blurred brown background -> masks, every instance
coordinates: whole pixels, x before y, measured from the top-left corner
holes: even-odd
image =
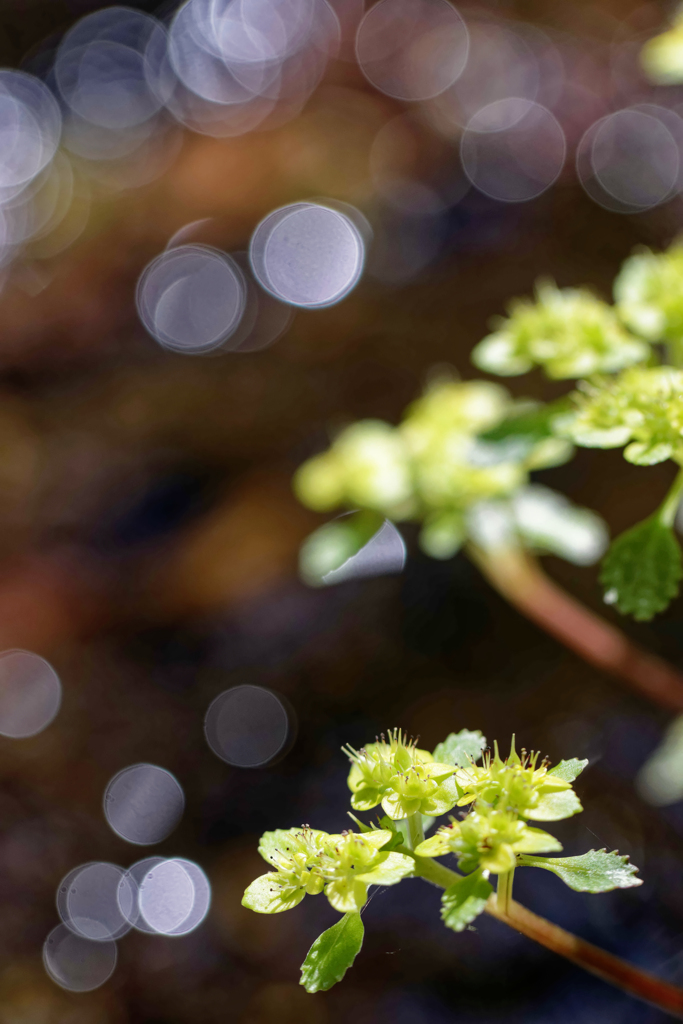
[[[478,728],[506,744],[510,733],[553,758],[589,756],[593,765],[578,785],[586,812],[556,829],[569,854],[606,846],[631,854],[646,883],[640,889],[598,897],[569,893],[556,878],[519,876],[515,891],[521,901],[596,942],[674,980],[683,981],[683,816],[680,805],[655,811],[634,793],[633,776],[661,736],[668,717],[576,659],[508,608],[462,557],[442,564],[420,555],[409,532],[410,556],[403,575],[310,591],[296,579],[297,548],[319,519],[297,506],[288,481],[299,462],[325,445],[330,428],[361,416],[396,419],[434,364],[447,363],[469,377],[469,352],[511,296],[528,293],[539,274],[565,285],[589,283],[606,297],[619,264],[636,244],[666,246],[682,226],[681,198],[645,213],[623,216],[603,210],[582,191],[569,161],[558,183],[529,204],[501,204],[472,189],[429,221],[435,254],[424,268],[396,284],[369,268],[357,289],[338,306],[298,313],[287,334],[262,352],[191,358],[164,351],[145,333],[135,312],[134,287],[142,270],[181,226],[204,218],[195,238],[228,251],[244,250],[258,221],[274,207],[302,198],[328,196],[354,204],[368,216],[391,258],[404,243],[374,187],[368,166],[376,134],[406,108],[372,89],[352,63],[335,61],[302,114],[280,127],[226,140],[185,132],[181,152],[162,175],[143,189],[96,189],[87,226],[74,244],[50,259],[28,249],[8,271],[0,304],[0,632],[4,648],[23,647],[48,657],[64,683],[64,705],[52,726],[32,740],[0,740],[0,1024],[270,1024],[505,1022],[509,1024],[656,1024],[664,1015],[630,1001],[489,919],[458,937],[440,927],[437,893],[417,881],[375,894],[366,913],[366,947],[342,986],[311,998],[298,987],[298,967],[314,937],[335,919],[326,902],[309,900],[291,914],[263,919],[240,908],[241,890],[261,869],[255,843],[262,830],[308,822],[334,831],[344,827],[346,807],[344,741],[358,746],[385,728],[400,725],[431,747],[451,729]],[[140,760],[162,765],[178,776],[188,800],[183,822],[158,850],[200,862],[213,884],[213,909],[200,929],[178,940],[132,934],[120,941],[118,971],[102,989],[82,996],[60,991],[43,971],[40,947],[56,919],[54,889],[70,867],[96,858],[127,865],[137,852],[110,832],[100,808],[104,787],[115,771]],[[666,4],[488,4],[485,10],[562,34],[582,55],[576,73],[608,107],[642,100],[646,89],[636,75],[615,87],[608,60],[613,39],[652,34],[665,19]],[[203,740],[203,717],[213,696],[239,682],[267,686],[288,697],[298,720],[298,740],[286,758],[268,769],[240,770],[218,761]],[[568,466],[544,473],[542,480],[603,514],[615,534],[647,512],[672,475],[670,465],[635,470],[616,453],[581,452]],[[3,64],[16,67],[46,36],[64,29],[96,4],[1,2],[0,52]],[[404,155],[419,176],[456,176],[457,146],[412,120]],[[650,625],[620,624],[643,644],[683,665],[681,603]],[[547,559],[548,572],[606,618],[595,571]],[[535,376],[511,382],[514,393],[549,397],[563,390]]]

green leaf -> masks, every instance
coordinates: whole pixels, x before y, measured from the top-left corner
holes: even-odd
[[[609,603],[614,603],[622,614],[631,614],[638,622],[652,619],[654,615],[666,609],[670,602],[678,593],[678,585],[683,573],[681,550],[671,527],[662,522],[658,512],[617,537],[611,546],[602,564],[601,582],[605,588],[605,600]]]
[[[583,810],[580,800],[573,790],[569,789],[563,791],[542,795],[537,805],[525,815],[531,820],[548,821],[560,820],[570,817]]]
[[[341,920],[321,934],[312,945],[302,965],[300,983],[310,993],[327,990],[342,979],[361,949],[364,935],[364,928],[359,911],[344,914]]]
[[[247,888],[242,899],[242,905],[256,913],[269,914],[284,912],[298,905],[305,896],[305,891],[304,887],[284,888],[278,881],[278,876],[276,872],[270,872],[256,878]]]
[[[501,446],[501,458],[525,458],[539,442],[554,436],[553,421],[559,415],[567,412],[571,406],[566,397],[545,405],[533,405],[525,403],[521,410],[513,411],[513,414],[491,429],[478,436],[482,441]]]
[[[324,586],[328,575],[339,568],[362,549],[381,528],[385,520],[381,514],[367,510],[363,510],[342,516],[320,527],[305,540],[300,551],[299,564],[300,574],[304,582],[312,586]]]
[[[568,760],[564,760],[548,771],[548,775],[557,777],[566,782],[571,783],[578,777],[588,764],[588,759],[581,760],[575,758]]]
[[[487,741],[480,731],[472,731],[463,728],[459,733],[451,733],[446,740],[436,746],[433,755],[435,761],[458,767],[465,767],[470,763],[470,759],[474,761],[478,760],[487,745]]]
[[[457,932],[461,932],[477,917],[483,912],[488,898],[493,891],[492,886],[482,876],[480,872],[476,871],[471,874],[462,878],[449,887],[443,894],[441,916],[446,926]]]
[[[598,851],[592,850],[580,856],[561,858],[549,858],[520,855],[519,860],[521,866],[539,867],[552,871],[570,887],[576,891],[593,893],[606,892],[618,888],[634,887],[642,884],[642,880],[634,877],[639,868],[628,862],[628,856],[619,855],[616,851],[608,853],[605,849]]]

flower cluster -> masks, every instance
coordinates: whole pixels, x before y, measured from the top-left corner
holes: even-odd
[[[577,413],[569,417],[559,426],[575,444],[587,447],[613,448],[628,445],[623,453],[627,460],[638,465],[650,465],[672,458],[678,461],[683,460],[683,371],[669,366],[629,368],[615,378],[592,384],[584,384],[576,395]]]
[[[315,941],[303,963],[301,983],[312,993],[339,982],[361,948],[364,930],[360,912],[367,903],[370,885],[391,886],[410,876],[421,877],[445,889],[442,899],[442,921],[458,933],[487,908],[493,891],[488,877],[498,876],[497,913],[508,914],[513,873],[517,867],[536,867],[551,871],[578,891],[599,892],[641,884],[627,858],[602,850],[567,858],[538,856],[563,849],[553,836],[528,824],[529,820],[560,820],[583,809],[571,786],[588,761],[568,760],[551,768],[535,754],[518,756],[513,743],[508,758],[500,758],[497,746],[478,763],[487,742],[480,732],[465,729],[449,735],[431,754],[396,730],[357,751],[344,748],[352,763],[348,781],[353,809],[370,810],[381,804],[386,814],[376,827],[354,818],[360,830],[330,834],[305,827],[264,833],[258,849],[271,869],[247,886],[242,905],[264,915],[292,909],[308,895],[325,894],[332,907],[344,916]],[[469,812],[424,840],[423,829],[456,805],[470,805]],[[463,874],[458,874],[432,860],[453,853]]]
[[[678,343],[683,342],[683,242],[677,241],[665,252],[656,254],[646,249],[635,254],[626,260],[614,283],[614,292],[617,308],[622,319],[632,330],[652,342],[663,341]]]
[[[350,830],[335,836],[303,826],[301,829],[280,830],[263,834],[258,851],[276,869],[258,877],[247,889],[243,899],[243,905],[259,913],[277,913],[293,908],[307,895],[314,895],[324,892],[333,908],[342,913],[359,911],[366,903],[369,884],[392,885],[413,872],[414,864],[410,857],[391,851],[383,852],[382,848],[393,838],[390,830],[371,830],[359,835]]]
[[[508,759],[502,760],[495,745],[495,756],[485,755],[482,766],[472,763],[457,770],[455,780],[459,793],[458,806],[473,805],[472,810],[462,822],[453,821],[421,844],[416,851],[418,855],[436,857],[452,852],[458,857],[459,867],[466,873],[481,869],[495,874],[514,870],[518,855],[560,851],[562,847],[554,837],[543,831],[529,826],[527,820],[553,821],[563,819],[581,811],[581,805],[570,784],[588,762],[564,762],[550,770],[546,761],[537,767],[538,753],[517,755],[513,742]]]
[[[296,473],[293,486],[301,502],[319,512],[343,508],[370,510],[395,520],[421,520],[420,546],[435,557],[449,557],[458,549],[466,534],[466,514],[471,507],[488,499],[509,496],[527,481],[529,471],[562,463],[571,455],[571,445],[564,439],[547,435],[519,448],[483,444],[479,435],[494,427],[518,408],[504,389],[490,382],[441,381],[431,386],[422,397],[407,408],[405,417],[398,427],[376,420],[361,421],[342,431],[327,451],[305,462]]]
[[[352,794],[351,804],[354,810],[368,811],[380,805],[391,820],[400,820],[415,814],[437,816],[445,813],[457,804],[458,792],[454,782],[456,767],[435,761],[431,753],[417,748],[415,744],[407,740],[400,731],[394,730],[389,736],[367,745],[359,753],[349,747],[344,749],[353,764],[347,780]]]
[[[550,281],[537,285],[536,301],[517,300],[511,304],[508,318],[497,320],[495,331],[484,339],[473,351],[472,360],[482,370],[503,376],[524,374],[536,366],[542,367],[548,376],[555,379],[575,378],[617,371],[648,358],[649,346],[642,340],[631,335],[620,322],[615,310],[585,289],[569,288],[560,290]]]

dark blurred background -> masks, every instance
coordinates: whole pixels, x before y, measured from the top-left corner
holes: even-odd
[[[436,363],[472,377],[468,353],[511,296],[529,293],[539,275],[565,285],[589,284],[607,298],[619,263],[639,244],[665,247],[683,223],[680,196],[628,214],[595,201],[577,178],[573,158],[583,133],[602,114],[646,102],[675,107],[682,97],[648,85],[638,72],[637,47],[666,23],[668,4],[530,2],[484,4],[471,15],[540,29],[565,62],[555,112],[567,138],[568,158],[557,181],[529,202],[503,202],[467,184],[458,161],[459,132],[438,131],[425,113],[373,88],[353,61],[333,60],[301,111],[280,124],[221,139],[179,126],[179,150],[149,182],[130,188],[125,177],[87,178],[89,212],[70,243],[52,252],[29,240],[6,260],[0,313],[0,645],[34,651],[48,659],[63,680],[63,707],[52,725],[33,739],[0,739],[0,1024],[296,1024],[471,1024],[659,1024],[666,1016],[629,999],[487,917],[459,936],[439,924],[438,892],[416,880],[374,894],[365,914],[366,947],[342,985],[311,997],[298,986],[298,968],[312,940],[337,917],[324,900],[307,900],[291,914],[263,918],[240,908],[242,890],[263,868],[255,849],[262,830],[305,823],[338,832],[347,822],[346,760],[339,749],[400,725],[430,749],[452,729],[477,728],[506,746],[510,736],[552,758],[589,757],[592,765],[577,785],[586,812],[556,828],[568,854],[605,847],[630,854],[645,879],[641,888],[596,897],[570,892],[552,875],[518,872],[514,892],[526,905],[607,949],[683,984],[683,808],[651,808],[634,791],[634,777],[663,734],[669,716],[577,659],[509,608],[462,556],[441,564],[420,554],[408,529],[409,559],[402,575],[311,590],[297,580],[297,546],[320,520],[296,504],[290,478],[302,460],[325,447],[331,429],[361,416],[396,419]],[[261,352],[221,352],[202,358],[165,351],[146,333],[136,314],[135,287],[142,270],[181,226],[201,220],[191,239],[229,251],[245,250],[260,218],[282,204],[321,195],[353,204],[367,216],[376,235],[357,289],[331,308],[298,311],[287,333]],[[60,990],[42,969],[41,944],[57,922],[54,890],[70,868],[95,859],[129,865],[139,853],[110,830],[101,811],[103,789],[117,770],[147,761],[172,771],[186,792],[186,812],[176,832],[150,852],[195,859],[210,877],[214,901],[204,925],[182,939],[131,933],[120,941],[117,972],[101,989],[81,995]],[[238,684],[265,686],[287,697],[299,727],[289,754],[270,767],[243,770],[221,762],[205,743],[202,721],[213,697]],[[616,453],[581,451],[570,465],[543,473],[542,481],[603,514],[614,535],[646,513],[673,476],[670,465],[633,469]],[[1,0],[0,63],[35,72],[73,22],[104,4],[60,0]],[[391,203],[376,172],[378,134],[403,117],[390,159],[438,198],[430,207]],[[677,603],[651,625],[619,624],[639,642],[683,667],[682,610]],[[616,621],[602,603],[596,572],[548,558],[547,571],[588,605]],[[513,393],[548,398],[565,390],[535,375],[511,381]],[[134,6],[167,18],[173,7]]]

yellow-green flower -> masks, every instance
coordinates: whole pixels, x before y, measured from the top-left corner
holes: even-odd
[[[587,447],[613,448],[627,445],[623,456],[630,462],[642,465],[650,465],[672,458],[679,461],[683,458],[683,371],[669,366],[634,367],[622,372],[617,378],[593,385],[586,385],[576,394],[577,412],[557,427],[575,443]]]
[[[661,341],[680,342],[683,338],[683,242],[678,240],[665,252],[656,254],[646,249],[632,256],[625,261],[614,283],[614,293],[617,310],[625,323],[634,331],[653,342]]]
[[[412,858],[395,852],[382,852],[381,848],[393,837],[390,830],[372,830],[359,835],[350,831],[335,835],[303,827],[299,829],[281,830],[263,834],[258,852],[276,869],[256,878],[246,890],[242,902],[244,906],[259,913],[277,913],[293,908],[307,895],[315,895],[324,892],[333,907],[343,913],[360,910],[366,901],[369,884],[392,885],[413,871]]]
[[[624,329],[613,308],[583,288],[558,289],[554,282],[542,282],[537,286],[535,303],[525,298],[511,303],[508,318],[499,318],[495,323],[497,329],[474,348],[473,361],[482,370],[499,375],[520,375],[539,365],[553,379],[578,378],[599,373],[613,372],[648,358],[649,346]]]
[[[367,745],[358,752],[349,747],[346,751],[352,763],[347,783],[352,793],[351,805],[356,810],[369,810],[381,804],[384,811],[393,820],[399,820],[417,813],[435,816],[445,813],[455,805],[458,795],[453,779],[456,770],[452,765],[437,763],[428,751],[419,749],[404,738],[400,731],[394,730],[388,737]]]
[[[510,871],[516,866],[517,853],[531,854],[560,851],[562,847],[558,840],[547,832],[529,826],[512,811],[498,810],[479,812],[475,809],[461,822],[455,822],[443,827],[433,836],[421,843],[415,851],[418,856],[437,857],[452,853],[457,856],[460,869],[467,875],[479,867],[494,874]]]
[[[568,770],[565,762],[551,770],[545,761],[537,768],[538,753],[517,755],[513,742],[510,755],[504,760],[500,758],[496,743],[494,757],[486,753],[482,766],[474,764],[457,770],[455,780],[459,790],[458,806],[465,806],[476,802],[476,811],[488,807],[498,811],[512,812],[522,818],[543,821],[560,820],[581,811],[581,805],[570,784],[587,762],[574,762]]]
[[[334,842],[328,843],[321,858],[321,867],[325,880],[325,894],[333,907],[340,912],[344,913],[361,910],[367,899],[368,888],[371,884],[382,885],[393,885],[414,871],[414,862],[411,857],[395,852],[382,852],[381,848],[393,836],[389,830],[377,830],[359,834],[349,831],[335,838]]]
[[[316,511],[329,511],[341,506],[372,509],[394,517],[401,517],[408,509],[412,495],[412,487],[408,456],[402,441],[395,428],[379,420],[364,420],[352,425],[340,433],[327,451],[305,462],[294,476],[294,489],[301,502]]]

